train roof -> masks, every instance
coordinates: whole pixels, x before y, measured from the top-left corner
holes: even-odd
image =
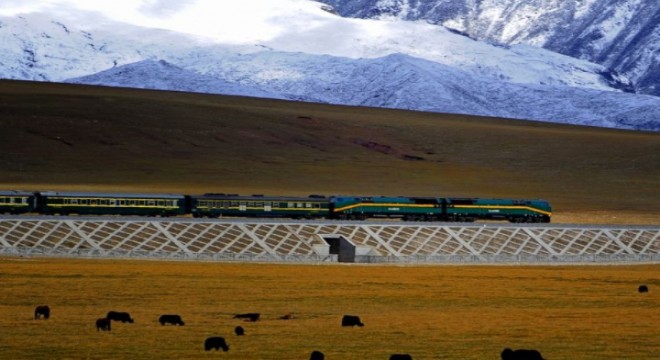
[[[327,197],[320,195],[311,195],[306,197],[302,196],[277,196],[255,195],[222,194],[214,193],[209,193],[201,195],[193,195],[192,198],[197,199],[230,200],[249,201],[327,201]]]
[[[32,192],[20,190],[0,190],[0,195],[7,196],[31,196],[35,193]]]
[[[49,196],[78,197],[88,197],[111,198],[122,198],[167,199],[181,199],[185,197],[184,195],[180,194],[169,194],[147,193],[113,193],[91,192],[71,192],[49,191],[43,191],[38,193],[44,196]]]

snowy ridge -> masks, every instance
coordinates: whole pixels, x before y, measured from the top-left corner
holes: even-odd
[[[184,70],[161,61],[146,61],[122,66],[98,74],[69,80],[75,83],[191,91],[191,83],[208,93],[272,97],[266,94],[282,94],[279,98],[336,104],[417,110],[434,112],[457,113],[545,121],[627,129],[657,131],[660,127],[660,101],[657,97],[559,86],[547,86],[486,81],[444,65],[399,54],[376,59],[361,59],[355,60],[324,56],[274,52],[259,52],[254,54],[231,55],[221,58],[223,66],[211,76]],[[230,88],[225,84],[242,84]],[[209,81],[209,79],[225,79],[222,81]],[[271,65],[264,70],[263,63]],[[177,76],[167,76],[174,71]],[[152,77],[158,81],[153,84]]]
[[[170,90],[190,92],[207,93],[281,99],[288,98],[276,93],[267,92],[257,88],[226,81],[216,77],[204,75],[180,68],[163,60],[144,60],[132,64],[120,66],[91,75],[78,78],[69,79],[67,82],[83,84],[122,87],[162,90]]]

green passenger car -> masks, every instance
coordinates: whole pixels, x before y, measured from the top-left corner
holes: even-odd
[[[478,219],[493,220],[507,220],[511,222],[528,222],[549,223],[552,212],[550,204],[544,200],[523,200],[501,199],[465,198],[448,198],[446,201],[446,216],[448,221],[473,221]]]
[[[138,194],[104,193],[66,192],[55,192],[49,191],[39,193],[39,212],[46,214],[59,214],[64,215],[68,214],[93,215],[130,215],[153,216],[172,216],[185,214],[187,210],[187,197],[183,195],[169,194]]]
[[[276,217],[300,219],[325,218],[329,217],[328,199],[322,196],[297,197],[281,196],[264,196],[260,195],[244,196],[229,194],[206,194],[202,195],[191,196],[191,212],[194,217],[259,217],[272,218]]]
[[[19,214],[27,213],[35,211],[36,207],[36,198],[34,193],[24,191],[2,190],[0,193],[0,213]]]
[[[370,218],[401,218],[402,220],[413,221],[413,220],[426,221],[439,220],[442,216],[442,205],[439,199],[430,197],[388,197],[384,196],[378,197],[335,196],[330,199],[333,218],[342,219],[356,219],[360,220]]]

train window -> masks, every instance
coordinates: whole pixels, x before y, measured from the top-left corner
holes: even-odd
[[[147,206],[153,206],[155,205],[155,201],[153,200],[148,200],[147,202]]]
[[[471,199],[451,199],[451,203],[455,205],[470,205],[474,204],[474,201]]]
[[[417,204],[437,204],[438,202],[435,198],[429,199],[421,198],[417,198],[413,201]]]
[[[305,207],[308,208],[312,208],[312,203],[305,203]]]
[[[78,203],[78,199],[71,199],[71,204],[77,205]]]
[[[89,204],[92,205],[97,205],[97,199],[90,199],[90,200]]]

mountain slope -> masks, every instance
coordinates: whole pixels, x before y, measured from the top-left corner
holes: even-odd
[[[325,103],[418,110],[434,112],[474,114],[488,116],[535,120],[640,130],[660,130],[660,99],[656,97],[559,86],[546,86],[488,81],[437,63],[398,54],[376,59],[353,60],[342,58],[274,52],[259,52],[218,58],[223,65],[212,73],[204,75],[175,67],[163,61],[146,61],[122,66],[93,75],[67,80],[72,83],[174,90],[243,95],[262,97],[276,97],[268,94],[281,94],[282,98]],[[266,71],[261,64],[270,64]],[[243,84],[232,87],[225,84]]]
[[[409,20],[423,20],[447,26],[475,39],[486,40],[506,45],[529,44],[542,47],[567,55],[601,64],[629,77],[635,83],[637,92],[656,95],[660,95],[660,2],[637,0],[530,0],[526,1],[512,0],[435,0],[431,1],[413,0],[320,0],[331,5],[342,15],[360,18],[374,18],[393,17]]]

